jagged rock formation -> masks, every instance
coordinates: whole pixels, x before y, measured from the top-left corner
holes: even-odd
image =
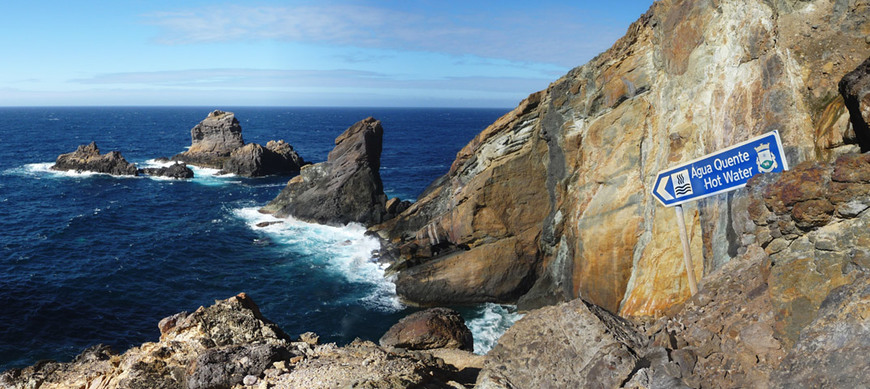
[[[370,117],[356,123],[335,139],[335,148],[328,154],[327,161],[303,167],[299,176],[292,178],[275,199],[261,209],[261,212],[271,213],[279,217],[292,216],[299,219],[324,224],[346,224],[350,222],[356,222],[368,225],[382,222],[387,214],[385,207],[387,200],[379,173],[383,131],[380,121]]]
[[[867,4],[824,0],[792,2],[709,0],[664,0],[656,2],[611,49],[552,83],[547,90],[532,94],[515,109],[492,124],[461,150],[447,174],[432,184],[409,209],[390,221],[374,228],[399,253],[397,291],[408,300],[427,303],[519,300],[521,308],[536,307],[581,296],[609,311],[627,316],[655,316],[690,297],[673,210],[659,206],[650,194],[656,172],[772,130],[779,130],[791,166],[806,160],[830,160],[865,146],[863,130],[851,124],[844,97],[838,93],[837,82],[869,55]],[[745,219],[732,206],[744,200],[745,193],[739,191],[712,197],[686,206],[695,273],[700,276],[714,271],[738,255],[744,244],[736,232]]]
[[[192,144],[188,150],[172,157],[172,160],[185,162],[194,165],[220,169],[224,173],[231,173],[243,176],[254,177],[277,174],[295,174],[305,164],[304,160],[293,150],[292,146],[281,140],[268,142],[265,148],[255,143],[245,144],[241,133],[242,129],[234,113],[215,110],[191,130]]]
[[[228,159],[223,163],[221,171],[225,173],[230,173],[243,176],[254,177],[279,174],[289,174],[299,172],[305,161],[293,150],[292,146],[281,140],[279,141],[269,141],[265,148],[258,144],[252,143],[233,150]]]
[[[208,114],[206,118],[191,129],[191,136],[192,144],[188,150],[172,157],[172,160],[180,161],[196,165],[220,169],[233,151],[245,145],[241,134],[242,128],[232,112],[227,112],[216,110]]]
[[[402,319],[388,330],[379,340],[379,344],[384,347],[394,347],[415,350],[423,350],[443,348],[450,348],[469,351],[473,351],[473,340],[472,333],[465,324],[465,321],[457,311],[447,308],[432,308],[414,313]]]
[[[194,172],[185,164],[177,162],[171,165],[157,168],[148,168],[138,169],[138,174],[146,174],[152,176],[165,177],[177,179],[189,179],[194,177]]]
[[[52,170],[65,171],[85,171],[110,174],[113,175],[126,175],[137,176],[137,169],[135,165],[126,161],[118,151],[114,151],[101,155],[100,151],[95,142],[86,145],[80,145],[75,152],[63,154],[57,157],[56,162],[51,168]]]
[[[71,363],[44,361],[23,369],[12,369],[0,374],[0,386],[6,388],[61,389],[70,388],[131,389],[135,388],[204,389],[251,387],[288,388],[375,387],[380,388],[433,387],[443,388],[470,382],[457,369],[429,355],[387,351],[371,342],[357,341],[345,347],[338,347],[333,344],[319,345],[315,334],[304,333],[298,341],[293,341],[274,324],[265,319],[251,299],[243,293],[229,299],[216,301],[213,306],[200,308],[192,313],[183,312],[163,319],[159,324],[161,335],[159,342],[142,344],[119,355],[106,346],[95,346],[85,351]]]

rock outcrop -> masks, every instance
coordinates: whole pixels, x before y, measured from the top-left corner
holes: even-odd
[[[304,333],[298,341],[293,341],[274,324],[265,319],[251,299],[243,293],[229,299],[217,301],[211,307],[201,307],[193,313],[184,312],[162,319],[159,324],[161,334],[159,342],[146,343],[119,354],[105,346],[96,346],[86,350],[69,364],[45,360],[24,369],[12,369],[0,374],[0,388],[83,388],[118,389],[152,388],[175,389],[225,389],[241,387],[296,388],[374,387],[381,388],[435,387],[444,388],[472,382],[455,368],[429,355],[388,351],[371,342],[357,340],[344,348],[331,344],[320,345],[313,333]]]
[[[91,142],[90,144],[78,146],[76,151],[58,156],[55,163],[51,168],[52,170],[65,171],[84,171],[102,173],[114,175],[127,175],[136,176],[138,173],[135,165],[126,161],[119,151],[113,151],[101,155],[100,151],[95,142]]]
[[[870,154],[846,154],[831,164],[804,162],[783,173],[758,175],[749,180],[745,197],[733,205],[735,215],[742,215],[738,239],[748,243],[740,248],[741,254],[702,279],[699,293],[683,303],[671,307],[660,320],[630,323],[580,300],[532,311],[508,330],[488,356],[478,381],[479,388],[532,387],[718,388],[735,387],[772,388],[861,387],[870,377],[867,360],[853,356],[866,354],[870,348],[867,338],[870,325],[870,202]],[[595,367],[606,373],[589,373]],[[558,364],[563,358],[570,366]]]
[[[523,310],[581,297],[612,312],[633,317],[658,316],[690,297],[674,212],[658,205],[649,193],[657,172],[775,129],[781,134],[790,166],[809,160],[833,161],[837,156],[866,147],[862,130],[851,123],[845,97],[838,93],[838,81],[870,55],[866,38],[870,24],[866,4],[821,0],[795,2],[658,0],[610,49],[552,83],[546,90],[532,94],[516,108],[488,127],[459,152],[451,168],[399,216],[373,228],[399,254],[397,290],[407,300],[430,304],[488,301],[517,301]],[[738,255],[745,243],[737,232],[748,220],[733,208],[746,199],[744,190],[711,197],[685,206],[696,279],[713,272]]]
[[[155,168],[146,168],[138,169],[138,174],[145,174],[151,176],[164,177],[178,179],[189,179],[194,177],[194,172],[185,164],[177,162],[171,165]]]
[[[457,311],[447,308],[432,308],[414,313],[402,319],[388,330],[379,340],[379,344],[384,347],[394,347],[415,350],[425,350],[443,348],[450,348],[469,351],[473,351],[473,340],[472,333],[465,324],[465,321]]]
[[[646,344],[646,338],[638,332],[632,324],[607,312],[600,308],[578,299],[570,302],[544,308],[531,312],[516,323],[500,338],[497,345],[489,352],[475,387],[480,389],[533,388],[615,388],[628,381],[641,361],[638,353]]]
[[[206,118],[191,129],[191,145],[188,150],[172,157],[173,160],[180,161],[195,165],[220,169],[233,151],[244,146],[241,126],[233,113],[216,110],[208,114]]]
[[[222,173],[230,173],[243,176],[252,177],[271,175],[286,175],[299,172],[305,161],[293,150],[292,146],[282,140],[268,142],[266,148],[256,143],[251,143],[233,150],[229,157],[223,164],[221,169]]]
[[[265,147],[255,143],[245,144],[241,133],[242,129],[234,113],[215,110],[191,130],[192,144],[188,150],[172,157],[172,160],[185,162],[194,165],[220,169],[223,174],[230,173],[248,177],[257,177],[269,175],[287,175],[297,173],[305,163],[292,146],[282,140],[276,141],[269,141]]]
[[[328,154],[327,161],[303,167],[299,176],[293,177],[275,199],[261,209],[261,212],[273,214],[278,217],[292,216],[301,220],[325,224],[345,224],[353,222],[369,225],[382,222],[385,218],[387,200],[379,173],[383,131],[380,121],[370,117],[351,126],[335,140],[335,148]]]

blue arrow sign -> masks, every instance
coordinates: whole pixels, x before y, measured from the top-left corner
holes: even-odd
[[[676,167],[658,173],[652,193],[665,207],[673,206],[744,187],[749,178],[759,173],[780,172],[788,169],[780,138],[776,130]]]

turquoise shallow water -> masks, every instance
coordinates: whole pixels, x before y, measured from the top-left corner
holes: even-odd
[[[157,322],[164,317],[246,291],[260,306],[263,314],[291,334],[314,330],[326,341],[346,343],[357,337],[375,340],[399,319],[412,311],[398,302],[392,283],[384,279],[382,269],[368,257],[378,243],[363,235],[362,226],[328,227],[292,221],[259,229],[255,223],[270,218],[255,211],[280,192],[288,177],[248,178],[217,176],[207,169],[196,169],[197,178],[185,181],[58,173],[47,170],[58,154],[73,151],[77,145],[95,140],[102,151],[119,150],[129,161],[145,166],[158,156],[172,156],[190,144],[189,130],[214,108],[0,108],[0,199],[0,362],[0,370],[31,364],[40,359],[69,360],[87,347],[101,342],[120,350],[158,338]],[[264,144],[270,139],[285,139],[307,160],[316,162],[324,160],[336,136],[353,123],[370,115],[381,120],[385,129],[381,172],[387,194],[410,200],[447,169],[460,148],[507,110],[477,109],[249,108],[219,107],[236,113],[242,125],[245,141]],[[485,351],[516,317],[512,308],[489,304],[460,308],[475,333],[478,351]]]

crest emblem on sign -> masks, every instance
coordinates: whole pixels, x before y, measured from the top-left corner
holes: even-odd
[[[755,149],[757,153],[757,157],[756,162],[760,172],[763,173],[771,172],[778,167],[778,165],[774,155],[770,151],[770,143],[763,143],[756,147]]]

